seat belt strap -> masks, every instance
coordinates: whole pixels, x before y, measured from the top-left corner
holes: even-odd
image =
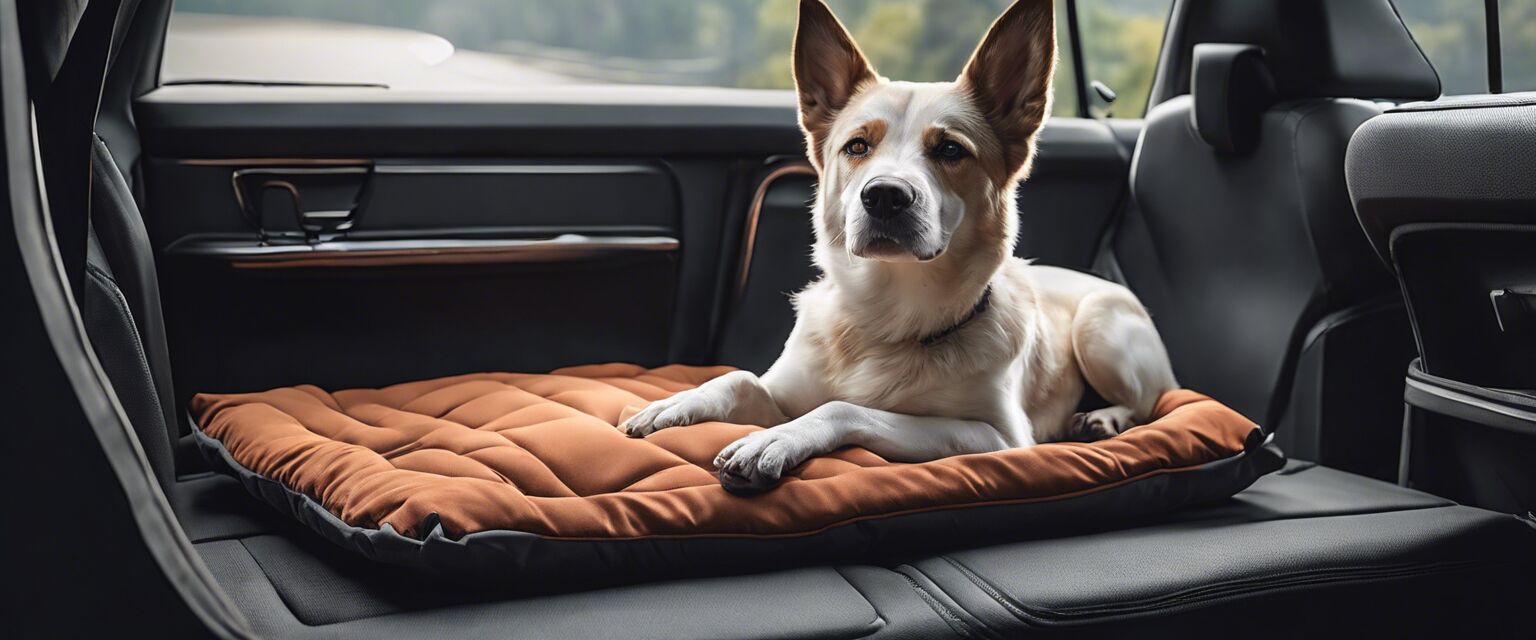
[[[45,92],[35,103],[40,154],[53,230],[72,290],[77,297],[81,294],[86,261],[91,180],[92,140],[109,58],[121,7],[121,0],[90,0],[76,26],[60,68]]]

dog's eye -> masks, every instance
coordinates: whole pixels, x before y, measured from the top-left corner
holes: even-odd
[[[966,156],[968,152],[965,147],[952,140],[944,140],[934,149],[933,154],[936,158],[944,160],[957,160]]]
[[[861,138],[855,138],[847,143],[844,148],[844,152],[849,156],[854,157],[862,157],[868,154],[870,150],[870,146],[868,142]]]

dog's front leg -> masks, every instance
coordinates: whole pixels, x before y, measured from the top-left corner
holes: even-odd
[[[776,427],[751,434],[725,447],[715,460],[722,486],[734,492],[753,492],[769,488],[787,472],[812,457],[833,451],[844,446],[861,446],[889,460],[905,462],[922,462],[954,455],[998,451],[1012,446],[995,427],[980,421],[908,415],[873,409],[839,401],[825,404],[801,417]]]
[[[716,421],[756,425],[768,427],[783,423],[788,419],[780,410],[770,393],[755,374],[745,371],[735,371],[713,379],[694,389],[681,392],[667,398],[653,402],[620,425],[620,430],[634,437],[642,437],[666,428],[691,425],[703,422]]]

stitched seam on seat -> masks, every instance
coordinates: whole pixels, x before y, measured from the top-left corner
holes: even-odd
[[[1050,610],[1050,614],[1062,616],[1104,614],[1132,614],[1148,611],[1200,605],[1248,595],[1311,585],[1326,585],[1373,581],[1449,572],[1470,568],[1480,563],[1473,561],[1436,563],[1412,563],[1400,565],[1329,567],[1251,579],[1235,580],[1189,589],[1162,597],[1128,601],[1124,605],[1100,608],[1096,605]]]
[[[319,626],[300,618],[298,610],[289,599],[282,589],[278,588],[272,572],[265,567],[258,556],[247,546],[245,537],[234,540],[239,543],[240,547],[262,573],[266,583],[294,620],[307,627],[313,628]]]
[[[1202,585],[1170,593],[1105,605],[1097,604],[1056,609],[1028,607],[1006,596],[992,584],[955,559],[944,555],[939,557],[953,566],[977,587],[1023,621],[1049,623],[1075,617],[1124,615],[1217,603],[1230,598],[1315,584],[1340,584],[1363,581],[1375,581],[1457,571],[1488,563],[1484,561],[1454,561],[1370,566],[1324,567],[1263,576],[1259,578],[1243,578]]]
[[[922,601],[926,604],[938,615],[955,631],[966,638],[972,637],[970,625],[957,615],[947,606],[942,603],[911,577],[905,574],[900,574]]]
[[[887,621],[873,601],[848,575],[844,573],[841,567],[833,567],[833,571],[837,573],[870,607],[874,614],[874,619],[869,623],[873,628],[872,634],[877,633],[887,625]],[[868,637],[869,634],[861,637]]]
[[[94,265],[86,264],[86,272],[98,279],[109,294],[112,301],[120,310],[129,330],[132,344],[140,369],[150,382],[151,390],[154,390],[153,371],[141,341],[140,334],[128,302],[112,276]],[[147,397],[154,415],[165,416],[158,393],[149,393]],[[167,447],[171,447],[169,435],[160,435],[166,442]],[[161,425],[164,429],[169,430],[171,425]],[[138,430],[134,429],[135,436],[139,435]],[[175,451],[168,450],[173,456]],[[169,465],[174,461],[167,461]]]
[[[1038,617],[1020,604],[1014,602],[1003,594],[990,583],[971,571],[965,566],[947,555],[940,555],[939,558],[945,561],[961,572],[970,582],[999,604],[1022,620],[1032,620]]]
[[[110,298],[116,307],[121,311],[133,338],[131,342],[138,362],[144,371],[149,372],[147,356],[138,338],[139,333],[128,302],[113,278],[95,266],[87,264],[86,268],[88,273],[100,280],[105,290],[110,294]],[[150,398],[154,401],[156,410],[160,408],[157,396]]]

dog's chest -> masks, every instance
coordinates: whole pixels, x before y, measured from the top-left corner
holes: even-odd
[[[946,415],[996,391],[991,384],[976,384],[982,372],[999,368],[975,357],[960,345],[923,346],[915,341],[912,345],[884,343],[861,343],[854,345],[831,345],[821,352],[825,358],[822,378],[831,398],[877,409],[923,415]]]

